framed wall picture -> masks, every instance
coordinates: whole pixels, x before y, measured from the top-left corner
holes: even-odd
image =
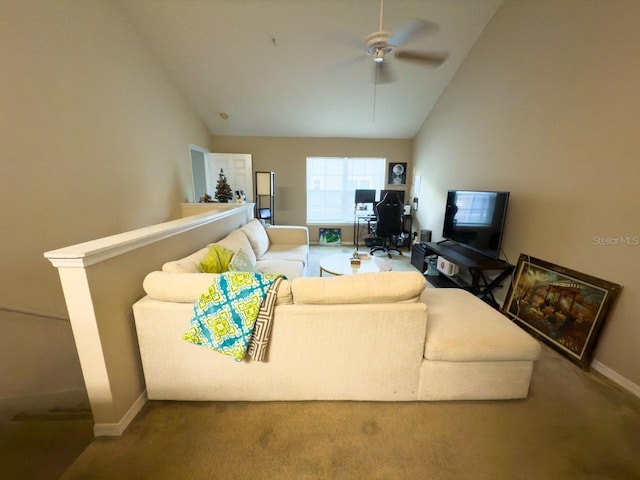
[[[619,285],[525,255],[521,253],[516,269],[514,281],[509,289],[502,312],[532,334],[564,355],[584,369],[588,370],[592,352],[609,311],[621,289]]]
[[[324,246],[341,246],[341,228],[319,228],[319,245]]]
[[[388,185],[406,185],[407,171],[407,163],[389,163],[388,170]]]

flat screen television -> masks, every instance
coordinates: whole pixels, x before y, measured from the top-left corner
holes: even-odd
[[[509,196],[509,192],[487,191],[450,190],[447,195],[444,224],[442,235],[444,239],[453,241],[463,246],[493,258],[499,258]]]

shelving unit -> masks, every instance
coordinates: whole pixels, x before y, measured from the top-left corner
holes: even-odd
[[[259,218],[272,225],[275,224],[275,173],[270,171],[255,171],[256,203],[256,217]],[[268,209],[270,213],[268,217],[261,215],[261,210]]]
[[[410,252],[412,244],[413,214],[404,214],[403,217],[403,230],[404,236],[402,246],[407,248]]]
[[[440,243],[430,242],[417,244],[413,247],[411,263],[422,272],[426,272],[428,266],[427,258],[432,255],[438,255],[458,265],[460,269],[459,275],[449,276],[440,273],[436,276],[427,276],[427,280],[436,288],[462,288],[472,293],[495,308],[500,308],[495,299],[493,293],[511,273],[515,267],[503,260],[495,259],[469,249],[452,241],[446,241]],[[492,278],[488,276],[488,272],[498,272],[497,276]]]

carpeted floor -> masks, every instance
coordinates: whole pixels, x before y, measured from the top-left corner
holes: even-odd
[[[595,372],[585,372],[549,348],[543,347],[543,353],[535,368],[529,398],[524,400],[464,402],[166,402],[150,401],[121,437],[96,437],[61,478],[65,480],[96,479],[405,479],[542,480],[546,479],[625,480],[640,479],[640,399],[616,386]],[[29,474],[52,460],[41,450],[30,455],[26,442],[21,455],[5,448],[9,443],[4,440],[0,461],[11,463],[6,454],[30,459],[32,468],[24,470],[25,475],[7,475],[0,467],[0,478],[58,478],[59,470],[53,469],[50,476]],[[317,260],[328,253],[351,252],[350,247],[312,247],[308,274],[318,276]],[[76,437],[78,433],[60,428],[56,435],[42,431],[53,450]],[[394,270],[411,269],[409,251],[389,259]],[[79,442],[69,448],[75,455]]]
[[[364,479],[532,479],[616,479],[625,480],[640,479],[640,399],[615,387],[598,375],[584,372],[550,349],[544,348],[542,359],[537,363],[529,398],[525,400],[505,401],[395,403],[379,402],[149,402],[120,438],[96,438],[62,478],[66,480],[85,479]]]
[[[71,411],[46,411],[37,407],[35,411],[23,412],[9,419],[0,420],[0,480],[54,480],[59,478],[93,440],[93,420],[87,403],[81,410]]]

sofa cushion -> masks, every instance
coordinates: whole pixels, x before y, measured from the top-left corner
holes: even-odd
[[[143,287],[146,293],[151,299],[165,302],[188,303],[193,303],[197,301],[201,294],[207,291],[213,280],[216,274],[202,273],[178,273],[159,271],[155,271],[148,274],[143,281]],[[291,284],[287,279],[280,282],[277,294],[276,305],[289,304],[293,303],[291,291]]]
[[[424,358],[428,360],[459,362],[534,360],[538,358],[541,347],[537,341],[506,317],[469,292],[459,289],[443,289],[429,288],[423,293],[422,300],[428,307],[428,319]]]
[[[264,273],[281,274],[285,276],[289,281],[299,277],[303,276],[304,272],[304,265],[302,262],[290,260],[258,260],[255,267],[257,271]]]
[[[203,260],[199,263],[200,270],[204,273],[220,273],[228,271],[230,262],[234,254],[234,252],[219,244],[214,244],[209,247],[209,251]]]
[[[237,229],[231,232],[225,237],[219,241],[215,242],[235,252],[242,248],[249,257],[252,263],[255,264],[256,258],[253,248],[246,235],[241,231],[242,230]],[[206,246],[213,245],[210,244]]]
[[[244,249],[240,248],[233,256],[229,264],[229,270],[235,271],[252,272],[256,272],[255,266],[255,262],[252,262],[251,259]]]
[[[266,253],[269,248],[269,239],[264,227],[256,218],[252,219],[240,229],[247,237],[258,260]]]
[[[178,260],[167,262],[162,266],[162,271],[174,273],[200,273],[201,271],[199,265],[209,252],[209,248],[205,247],[184,258]]]
[[[426,285],[426,281],[423,275],[418,272],[388,272],[365,273],[333,277],[302,277],[292,280],[292,287],[293,300],[295,304],[349,304],[380,303],[414,303],[419,301],[420,296]]]
[[[308,257],[308,245],[276,244],[272,243],[269,247],[268,251],[259,259],[262,260],[293,260],[298,261],[305,265]]]

